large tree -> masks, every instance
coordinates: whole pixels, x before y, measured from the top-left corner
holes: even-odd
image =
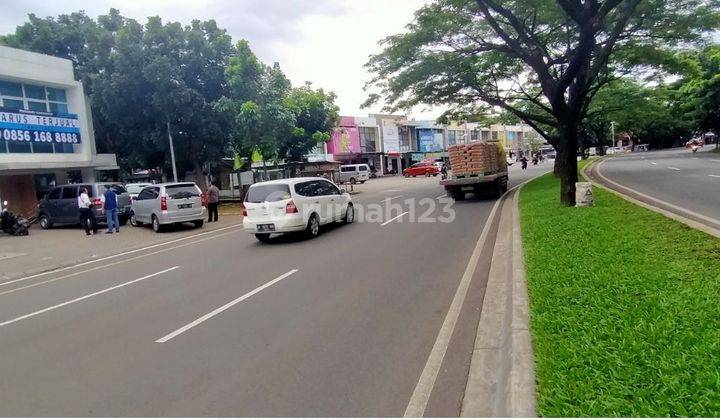
[[[315,147],[321,145],[330,139],[332,131],[339,119],[339,108],[335,103],[336,95],[332,92],[326,92],[322,89],[314,89],[310,83],[306,83],[304,86],[292,89],[285,101],[286,105],[295,116],[295,126],[292,136],[281,142],[279,151],[281,156],[285,156],[291,161],[298,161]]]
[[[436,0],[416,12],[414,21],[407,26],[407,32],[389,37],[382,41],[385,50],[369,59],[368,68],[376,74],[369,84],[380,88],[380,94],[371,94],[367,105],[383,98],[391,109],[408,108],[420,104],[447,106],[458,112],[476,114],[489,109],[500,109],[514,114],[537,130],[557,151],[556,170],[561,182],[561,203],[573,206],[577,176],[576,156],[582,124],[595,93],[619,72],[628,71],[639,65],[657,63],[681,42],[686,46],[702,41],[704,32],[717,27],[719,4],[713,0]]]

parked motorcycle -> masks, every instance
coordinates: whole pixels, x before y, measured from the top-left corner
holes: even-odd
[[[370,168],[369,178],[377,178],[377,170],[373,167]]]
[[[10,235],[19,236],[27,236],[29,233],[29,223],[27,219],[17,216],[7,209],[8,202],[4,201],[0,210],[0,230]]]

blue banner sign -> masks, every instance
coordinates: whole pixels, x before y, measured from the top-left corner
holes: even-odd
[[[19,110],[15,110],[0,108],[0,140],[24,142],[49,143],[66,143],[77,144],[81,143],[81,137],[78,116],[73,114],[60,114]]]

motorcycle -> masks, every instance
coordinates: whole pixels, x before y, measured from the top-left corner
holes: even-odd
[[[0,230],[10,235],[19,236],[27,236],[29,233],[29,223],[27,219],[17,216],[6,208],[9,202],[5,201],[2,203],[3,207],[0,211]]]
[[[692,145],[691,148],[693,153],[696,153],[699,148],[699,146],[695,144],[696,145]]]
[[[371,178],[372,179],[377,178],[377,171],[373,166],[370,170],[369,178]]]

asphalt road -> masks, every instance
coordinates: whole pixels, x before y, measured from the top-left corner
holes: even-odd
[[[720,227],[720,158],[720,154],[710,153],[714,145],[708,145],[703,152],[694,153],[686,149],[673,149],[665,151],[632,154],[620,157],[614,157],[601,164],[600,171],[603,176],[616,183],[659,200],[704,216],[716,220],[717,224],[707,220],[699,220],[704,223]]]
[[[383,215],[379,223],[367,222],[329,228],[317,239],[282,238],[271,244],[261,244],[238,227],[187,238],[181,241],[68,270],[0,284],[0,416],[402,416],[427,360],[466,266],[495,200],[471,199],[451,205],[455,213],[453,222],[409,223],[410,213],[394,221],[395,214]],[[490,235],[427,406],[426,415],[458,416],[494,238]],[[444,193],[436,178],[370,180],[354,198],[357,206],[398,204],[404,213],[414,200],[418,217]],[[510,186],[552,167],[546,164],[523,171],[512,167]],[[441,205],[430,216],[444,215]]]

